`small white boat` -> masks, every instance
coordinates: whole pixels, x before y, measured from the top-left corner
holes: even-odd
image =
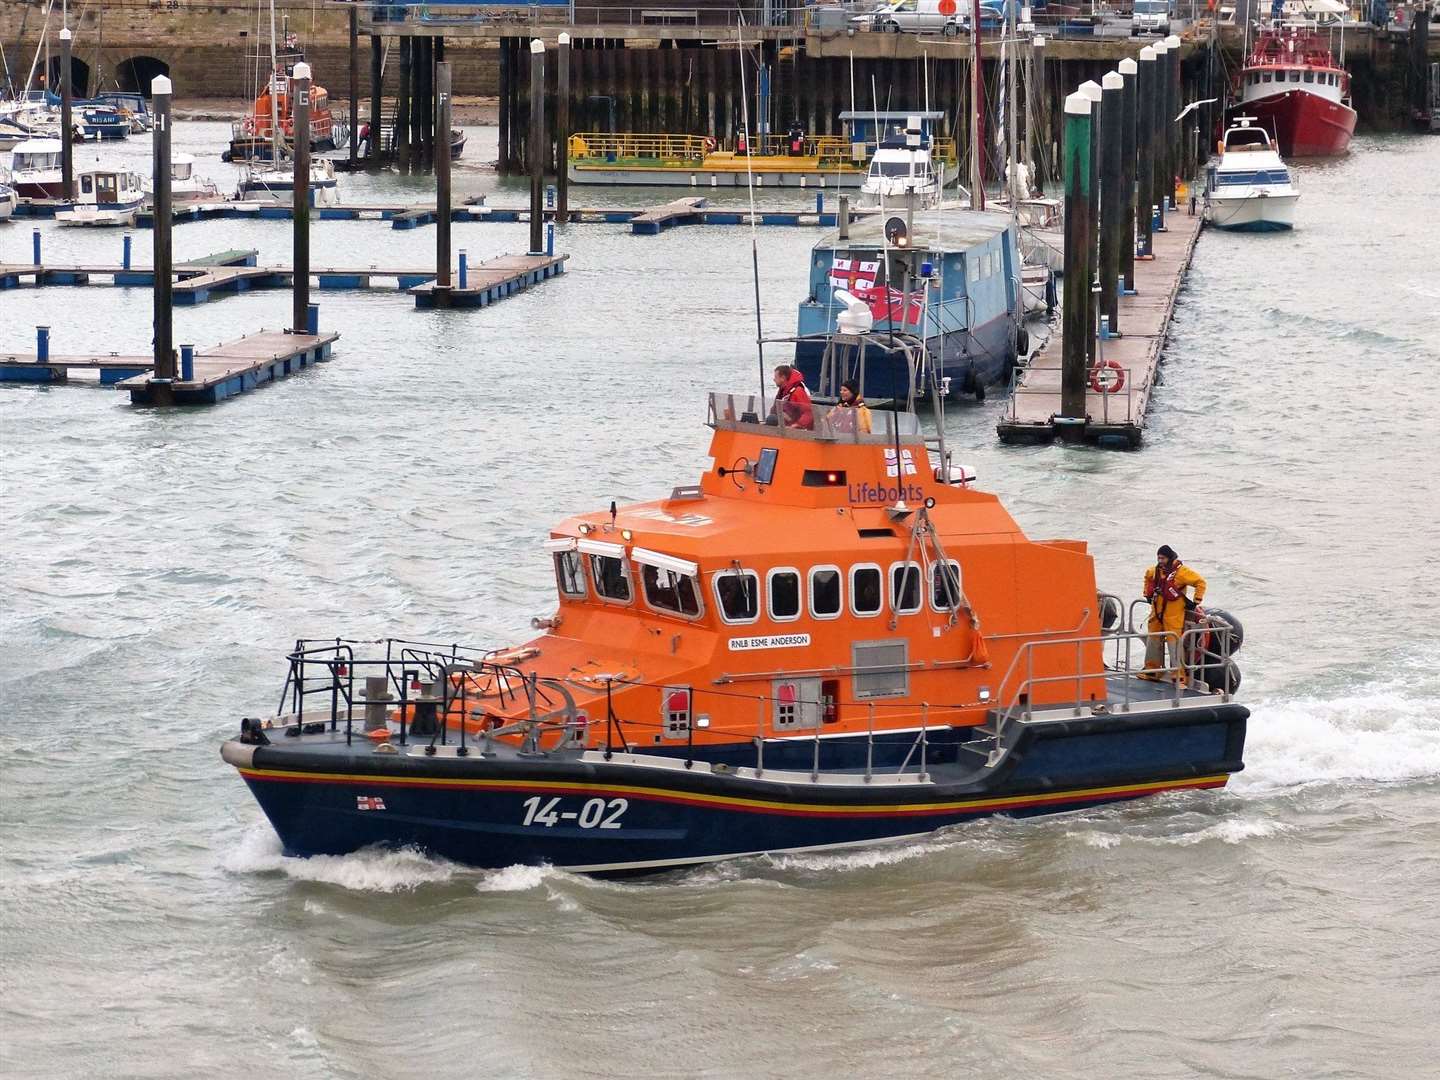
[[[292,203],[295,178],[293,162],[285,161],[277,165],[269,163],[257,163],[246,168],[236,193],[236,198],[241,201],[271,201],[288,205]],[[333,163],[326,160],[311,160],[309,181],[310,205],[319,207],[339,205],[339,195]]]
[[[943,180],[933,167],[929,138],[921,128],[921,117],[911,117],[904,135],[889,135],[882,139],[872,157],[864,180],[861,185],[858,206],[863,209],[895,208],[913,205],[915,209],[929,209],[941,205]]]
[[[194,175],[195,158],[187,154],[173,154],[171,164],[171,197],[173,203],[223,201],[216,183],[208,179]],[[143,180],[147,199],[153,202],[153,182],[148,177]]]
[[[1281,231],[1293,228],[1298,189],[1290,172],[1264,129],[1250,126],[1254,118],[1237,116],[1235,125],[1227,129],[1221,142],[1219,160],[1207,167],[1205,199],[1205,218],[1218,228],[1237,231]]]
[[[137,174],[111,167],[94,166],[78,170],[75,176],[76,200],[55,214],[56,223],[67,226],[132,226],[145,196],[141,179]]]
[[[0,222],[11,218],[18,204],[18,198],[12,185],[8,170],[0,167]]]
[[[63,197],[61,168],[62,144],[58,138],[32,138],[15,146],[12,155],[13,185],[19,197],[30,199],[52,199]]]

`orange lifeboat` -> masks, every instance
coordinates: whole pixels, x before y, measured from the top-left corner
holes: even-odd
[[[1092,554],[1081,539],[1031,540],[993,494],[978,490],[912,410],[876,411],[865,425],[816,405],[801,429],[762,395],[710,395],[711,463],[698,478],[651,502],[597,511],[562,521],[538,547],[553,564],[558,604],[528,643],[498,651],[410,642],[300,642],[291,654],[282,713],[269,722],[249,721],[221,753],[242,775],[291,854],[337,854],[370,844],[413,845],[479,867],[545,863],[588,872],[646,871],[762,852],[823,849],[907,838],[985,814],[1043,815],[1177,789],[1221,787],[1241,767],[1248,710],[1233,698],[1233,635],[1211,626],[1185,631],[1186,679],[1163,684],[1141,678],[1145,638],[1118,600],[1097,591]]]
[[[304,60],[304,52],[297,45],[293,35],[288,35],[285,50],[277,55],[277,63],[267,84],[255,99],[249,111],[234,127],[227,160],[270,159],[273,155],[275,120],[278,119],[281,141],[292,146],[295,139],[294,105],[290,91],[290,82],[295,65]],[[337,125],[332,114],[327,89],[312,82],[310,112],[310,147],[312,151],[327,151],[337,148]]]

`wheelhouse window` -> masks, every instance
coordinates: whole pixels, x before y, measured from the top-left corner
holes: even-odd
[[[622,603],[629,603],[633,597],[629,573],[623,558],[590,554],[591,573],[597,594],[604,599]]]
[[[1313,83],[1315,80],[1315,73],[1308,70],[1304,72],[1304,82],[1309,83]]]
[[[556,552],[554,556],[557,584],[561,594],[568,597],[584,597],[588,592],[581,558],[578,552],[572,550]]]
[[[941,612],[952,612],[960,605],[962,595],[960,566],[955,560],[935,562],[931,567],[931,603],[934,610]]]
[[[771,620],[790,621],[798,618],[801,610],[800,589],[800,576],[798,571],[786,568],[769,571],[767,582],[768,590],[768,609]]]
[[[921,578],[921,567],[915,563],[898,563],[891,566],[891,603],[895,614],[911,614],[919,611],[922,605]]]
[[[715,574],[713,581],[715,595],[722,618],[729,623],[744,623],[753,622],[758,618],[759,600],[759,578],[755,572],[747,570],[730,570]]]
[[[697,618],[701,613],[701,605],[695,577],[668,569],[644,563],[641,568],[641,576],[646,604],[653,609],[678,615],[688,618]]]
[[[873,616],[879,614],[883,606],[883,579],[880,567],[875,565],[860,565],[851,568],[851,603],[854,614],[858,616]]]
[[[809,575],[809,599],[811,616],[818,619],[833,619],[840,615],[843,605],[843,589],[841,572],[838,567],[828,566],[811,568]]]

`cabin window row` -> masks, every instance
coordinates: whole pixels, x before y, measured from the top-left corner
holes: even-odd
[[[975,283],[981,280],[987,279],[1000,271],[1001,265],[1001,256],[999,251],[991,251],[977,256],[969,256],[969,282]]]
[[[1332,72],[1321,72],[1292,70],[1288,72],[1288,82],[1318,83],[1322,85],[1340,86],[1340,74]],[[1264,83],[1278,82],[1282,83],[1287,81],[1287,71],[1273,73],[1269,72],[1251,73],[1246,78],[1247,85],[1258,85]]]
[[[591,583],[597,596],[601,601],[629,605],[633,600],[633,588],[630,564],[623,558],[595,554],[585,555],[575,551],[562,551],[554,554],[557,583],[562,596],[573,599],[589,598]],[[641,587],[646,605],[656,611],[693,619],[703,614],[700,590],[695,576],[645,563],[639,565]],[[589,562],[589,582],[584,563],[586,558]]]
[[[816,566],[803,575],[797,568],[775,568],[765,573],[763,613],[773,622],[797,621],[806,610],[812,619],[836,619],[845,612],[848,592],[850,614],[859,617],[876,617],[886,609],[885,571],[879,564],[858,564],[845,571],[837,566]],[[889,568],[888,607],[897,615],[920,613],[926,601],[925,591],[932,611],[952,612],[962,600],[960,565],[953,560],[930,565],[928,591],[922,588],[924,570],[918,562],[894,563]],[[718,572],[714,578],[715,597],[722,620],[733,625],[756,622],[762,615],[761,577],[757,571],[743,569]]]

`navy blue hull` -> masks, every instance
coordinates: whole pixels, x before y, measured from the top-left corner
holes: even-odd
[[[973,393],[977,388],[1007,383],[1014,361],[1013,323],[1008,316],[1000,316],[970,331],[958,330],[934,336],[926,341],[932,361],[938,361],[940,378],[950,378],[952,393]],[[864,392],[866,398],[903,400],[908,396],[910,378],[903,362],[874,350],[867,350]],[[816,339],[797,341],[794,361],[812,390],[817,390],[826,341]],[[855,349],[837,344],[836,351],[846,372],[856,368]],[[884,331],[876,331],[875,338],[884,341]]]
[[[1219,705],[1178,716],[1162,714],[1142,724],[1097,717],[1056,723],[1021,733],[1003,763],[989,770],[964,762],[959,737],[936,738],[926,759],[930,783],[893,783],[895,768],[877,769],[874,783],[824,777],[817,785],[802,770],[779,775],[778,765],[807,769],[813,742],[767,744],[764,779],[620,755],[607,762],[597,753],[560,758],[380,755],[366,745],[347,749],[341,736],[308,737],[260,747],[227,744],[227,759],[237,765],[290,855],[345,854],[371,845],[416,847],[438,856],[478,867],[548,864],[591,872],[654,870],[753,853],[859,845],[909,837],[987,815],[1034,816],[1142,797],[1165,790],[1221,787],[1241,763],[1247,711],[1239,705]],[[824,740],[832,760],[864,759],[865,739]]]

